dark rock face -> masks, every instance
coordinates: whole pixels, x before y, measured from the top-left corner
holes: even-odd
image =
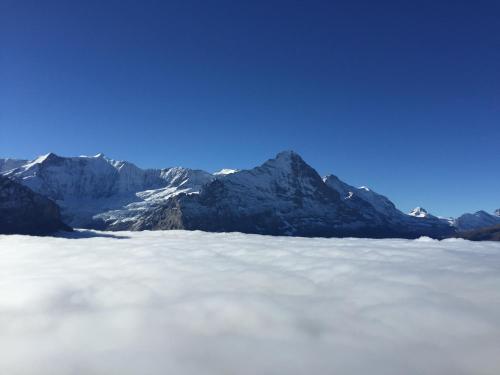
[[[43,196],[34,192],[28,188],[0,175],[0,234],[19,234],[42,235],[48,235],[61,230],[71,230],[71,228],[64,224],[61,219],[59,208],[54,202]]]
[[[468,231],[458,233],[458,237],[466,239],[473,241],[500,241],[500,225],[484,228]]]

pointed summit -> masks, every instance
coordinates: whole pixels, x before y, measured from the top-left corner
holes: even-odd
[[[301,158],[299,154],[292,150],[285,150],[280,152],[276,155],[275,159],[287,160],[297,157]]]
[[[499,217],[500,217],[500,207],[498,210],[497,208],[494,212],[494,216],[495,215]]]
[[[424,208],[420,207],[417,207],[413,209],[409,214],[411,216],[417,217],[424,218],[429,216],[429,214]]]
[[[52,152],[50,152],[50,153],[40,156],[31,162],[30,164],[38,164],[47,163],[61,159],[59,156]]]
[[[38,157],[44,160],[48,160],[59,157],[55,154],[56,153],[50,152],[47,154],[43,155],[40,157]]]
[[[307,169],[313,170],[302,158],[299,154],[290,150],[286,150],[288,151],[283,151],[277,154],[276,157],[265,162],[261,167],[291,172],[290,171],[309,170]]]

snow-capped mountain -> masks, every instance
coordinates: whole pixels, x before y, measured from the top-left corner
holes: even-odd
[[[209,231],[235,231],[276,235],[327,236],[415,237],[426,235],[438,237],[449,234],[452,230],[449,224],[436,220],[426,220],[416,219],[400,212],[388,199],[365,188],[355,189],[332,176],[322,179],[315,170],[305,163],[299,155],[287,150],[254,169],[236,172],[214,180],[202,187],[198,195],[180,194],[168,200],[163,204],[150,211],[144,211],[142,215],[129,223],[128,229],[197,229]],[[114,228],[124,229],[122,222]]]
[[[500,209],[496,209],[494,212],[494,215],[500,217]]]
[[[43,196],[34,192],[28,188],[10,179],[0,175],[0,234],[19,234],[46,235],[61,230],[71,230],[62,221],[59,208],[54,202]]]
[[[337,225],[354,223],[355,219],[341,203],[339,195],[324,184],[321,178],[313,169],[306,165],[298,155],[292,152],[284,152],[259,167],[230,174],[221,179],[217,179],[204,187],[197,196],[181,195],[173,199],[166,205],[142,218],[140,229],[199,229],[211,231],[236,231],[272,234],[302,234],[306,231],[321,233],[335,221]]]
[[[138,230],[140,227],[138,223],[144,215],[152,212],[169,199],[179,194],[198,194],[202,187],[216,178],[207,172],[200,170],[196,170],[179,167],[174,167],[160,170],[159,175],[162,180],[162,187],[155,189],[151,189],[140,191],[135,194],[135,199],[128,203],[123,204],[115,209],[104,211],[94,216],[94,221],[90,226],[101,229],[123,230],[127,229]]]
[[[179,167],[160,169],[142,169],[129,162],[112,160],[101,154],[93,156],[61,157],[51,153],[30,161],[2,161],[4,175],[59,203],[64,221],[73,226],[116,230],[167,229],[177,228],[308,236],[328,236],[415,237],[426,235],[437,238],[453,234],[456,228],[475,228],[490,223],[487,219],[475,224],[465,215],[453,221],[436,217],[419,207],[408,214],[402,212],[386,197],[366,187],[353,187],[332,174],[323,178],[294,151],[285,151],[258,167],[248,170],[224,169],[213,174],[203,171]],[[499,216],[487,215],[491,217],[500,220]]]
[[[482,210],[474,213],[467,213],[462,215],[454,220],[454,224],[456,228],[460,231],[465,231],[495,226],[500,224],[500,216],[488,213]]]
[[[415,208],[409,212],[409,215],[412,216],[421,218],[425,218],[431,216],[424,208],[420,207],[417,207]]]
[[[367,204],[384,216],[389,216],[400,215],[402,214],[388,198],[375,192],[364,186],[357,188],[350,185],[342,181],[337,176],[329,175],[323,178],[326,185],[338,192],[344,201],[349,205],[360,208],[359,205],[361,201]]]
[[[62,157],[49,153],[10,171],[5,175],[21,180],[23,184],[38,192],[60,201],[75,197],[96,199],[109,197],[118,194],[128,194],[150,187],[161,187],[161,181],[159,174],[151,170],[142,170],[130,163],[106,159],[102,153],[91,157],[86,156],[74,157]]]
[[[129,217],[133,210],[149,208],[152,202],[165,199],[179,192],[188,192],[197,191],[206,182],[211,181],[214,177],[206,172],[182,168],[150,169],[143,170],[131,163],[109,159],[102,154],[93,156],[67,157],[62,157],[49,153],[8,172],[5,175],[19,182],[35,191],[57,202],[61,208],[65,221],[73,226],[84,227],[93,225],[94,216],[113,210],[130,211],[125,215],[122,211],[121,215]],[[127,206],[132,203],[136,203],[131,208]]]
[[[334,175],[330,175],[324,178],[325,183],[330,187],[336,190],[343,198],[346,203],[354,209],[362,212],[366,212],[373,208],[382,217],[389,227],[393,228],[399,233],[408,233],[405,235],[411,237],[413,233],[425,233],[430,236],[436,237],[440,237],[442,233],[447,233],[453,230],[449,221],[441,219],[429,214],[424,215],[425,210],[421,208],[407,215],[402,212],[386,197],[364,186],[357,188],[347,184]]]

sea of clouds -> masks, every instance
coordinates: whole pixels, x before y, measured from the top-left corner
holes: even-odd
[[[164,232],[122,232],[112,235],[95,232],[79,232],[68,238],[44,238],[24,236],[0,236],[0,374],[16,375],[103,374],[245,375],[266,374],[500,374],[500,243],[475,243],[462,240],[430,240],[306,239],[237,234],[212,234],[200,232],[169,231]]]

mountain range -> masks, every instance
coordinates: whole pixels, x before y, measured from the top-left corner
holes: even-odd
[[[490,214],[483,211],[463,215],[455,219],[439,218],[418,207],[408,214],[401,212],[388,198],[365,187],[353,187],[333,175],[322,177],[295,152],[286,150],[259,166],[249,170],[224,169],[213,174],[200,170],[178,167],[159,169],[142,169],[129,162],[112,160],[101,154],[93,156],[63,157],[50,153],[32,160],[0,159],[0,174],[40,195],[53,201],[60,207],[62,220],[73,227],[90,228],[106,230],[141,230],[182,229],[220,232],[231,231],[276,235],[313,236],[348,236],[381,238],[388,237],[417,238],[424,235],[435,238],[451,237],[458,232],[500,224],[500,213]]]

